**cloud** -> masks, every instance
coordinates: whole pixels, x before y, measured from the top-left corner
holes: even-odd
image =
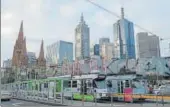
[[[81,12],[83,12],[84,16],[86,22],[90,28],[90,35],[91,41],[95,42],[101,37],[110,37],[111,40],[113,40],[113,30],[112,25],[116,22],[118,18],[93,5],[88,2],[84,0],[2,0],[2,17],[1,21],[2,23],[1,27],[2,41],[9,41],[7,42],[2,42],[2,46],[9,46],[8,50],[3,48],[2,52],[3,58],[9,57],[9,53],[11,55],[13,54],[8,52],[13,50],[13,45],[9,42],[15,42],[16,37],[17,38],[21,20],[24,20],[24,34],[27,38],[27,42],[28,50],[33,51],[39,54],[39,49],[41,40],[44,39],[44,44],[46,46],[61,39],[63,40],[70,41],[74,42],[74,38],[75,34],[74,30],[80,19]],[[169,24],[170,15],[166,13],[168,13],[170,3],[168,0],[163,2],[158,0],[157,1],[153,0],[132,0],[128,1],[128,2],[124,0],[125,13],[126,17],[141,26],[155,33],[159,36],[166,38],[168,38],[170,32],[166,29],[170,29]],[[121,4],[120,0],[91,0],[110,10],[119,15],[120,15],[120,10]],[[166,42],[162,45],[164,46],[167,45]],[[140,28],[138,31],[142,31]]]
[[[69,5],[63,5],[59,7],[60,14],[65,17],[70,17],[74,16],[76,12],[75,8]]]
[[[102,27],[106,27],[112,25],[113,21],[107,17],[106,18],[106,13],[99,11],[98,13],[97,11],[92,19],[96,24]]]
[[[1,35],[8,35],[12,33],[12,28],[8,27],[3,27],[1,30]]]
[[[11,13],[5,13],[2,15],[2,19],[1,20],[5,21],[6,20],[10,20],[12,18],[13,14]]]

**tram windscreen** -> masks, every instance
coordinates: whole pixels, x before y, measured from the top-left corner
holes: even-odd
[[[99,81],[95,81],[96,87],[96,88],[101,89],[105,89],[106,87],[106,85],[105,80],[97,80]]]
[[[135,88],[143,88],[144,87],[142,83],[138,80],[134,81],[133,81],[132,85],[133,83],[132,87]]]

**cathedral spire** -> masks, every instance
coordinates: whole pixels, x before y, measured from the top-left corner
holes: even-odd
[[[46,61],[44,55],[44,44],[43,39],[41,43],[40,51],[38,59],[38,66],[45,67],[46,65]]]
[[[44,44],[42,39],[41,44],[39,56],[39,58],[44,58]]]
[[[23,28],[23,21],[22,19],[19,32],[18,37],[18,39],[19,41],[24,39]]]
[[[26,65],[28,64],[28,58],[27,54],[26,41],[26,37],[24,37],[23,44],[23,64]]]
[[[20,67],[23,66],[27,66],[28,62],[27,54],[26,43],[26,38],[24,38],[23,29],[23,21],[21,21],[21,23],[19,31],[18,37],[14,46],[13,54],[12,61],[12,66]]]
[[[26,37],[24,38],[23,49],[25,54],[27,54],[26,41]]]

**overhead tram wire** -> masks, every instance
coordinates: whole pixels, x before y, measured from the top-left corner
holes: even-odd
[[[84,0],[90,3],[103,10],[117,17],[117,18],[121,18],[121,16],[116,14],[116,13],[113,12],[103,7],[96,3],[91,1],[92,0]],[[144,28],[139,25],[134,23],[134,24],[137,28],[142,29],[142,30],[147,32],[152,35],[156,35],[155,34]],[[130,21],[130,20],[129,19],[129,21]]]

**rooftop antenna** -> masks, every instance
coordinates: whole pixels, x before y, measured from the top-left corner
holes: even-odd
[[[121,18],[124,19],[124,0],[119,1],[122,3],[120,3],[121,5]]]
[[[121,18],[124,19],[124,9],[125,8],[121,7]]]
[[[82,22],[84,22],[84,17],[82,12],[81,15],[80,22],[84,23]]]

